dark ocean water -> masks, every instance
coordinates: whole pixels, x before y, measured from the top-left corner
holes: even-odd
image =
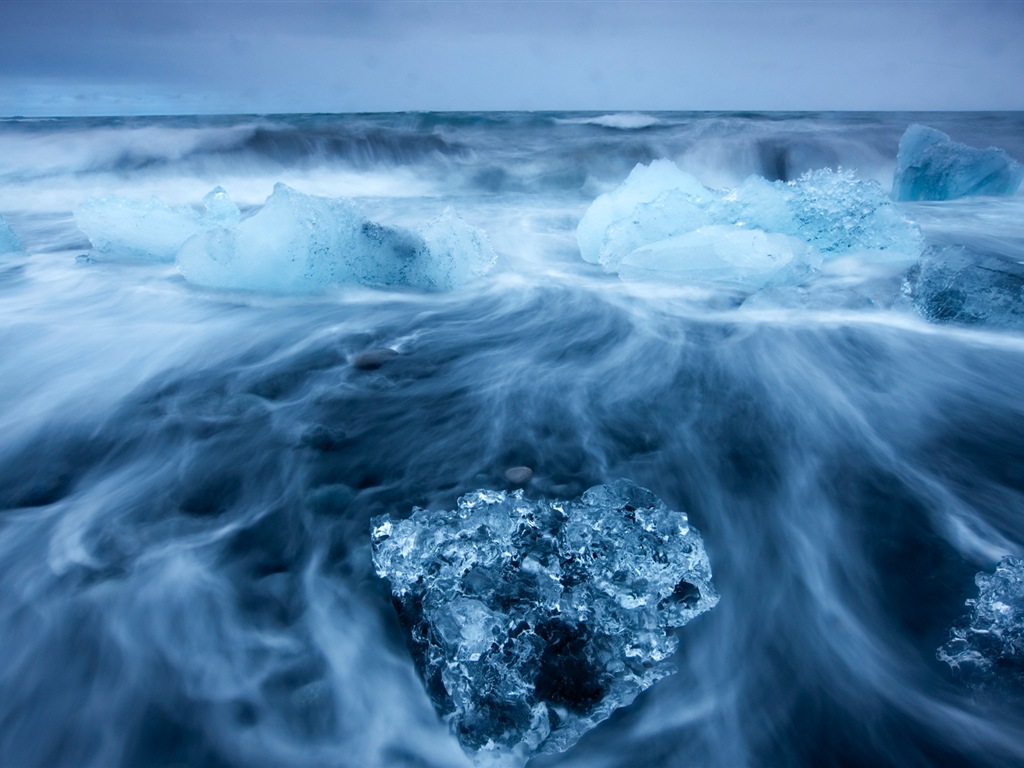
[[[419,683],[385,584],[370,566],[370,518],[407,516],[414,506],[452,509],[458,496],[479,488],[505,489],[507,467],[532,467],[532,498],[573,498],[592,485],[628,477],[687,514],[704,538],[721,602],[679,632],[678,670],[560,754],[537,757],[534,766],[1024,766],[1024,696],[1010,686],[968,689],[935,654],[977,590],[973,576],[1024,550],[1024,196],[899,204],[930,245],[969,254],[972,263],[935,302],[916,303],[903,286],[918,273],[889,275],[893,295],[884,301],[849,274],[831,276],[827,290],[741,296],[666,281],[622,279],[580,259],[575,227],[595,197],[616,187],[636,164],[667,157],[711,188],[734,187],[751,174],[788,182],[810,169],[840,166],[890,189],[900,135],[911,122],[927,123],[972,146],[997,146],[1024,160],[1024,113],[680,113],[648,115],[455,114],[342,115],[0,120],[0,211],[26,249],[0,258],[0,763],[13,768],[205,766],[468,766]],[[193,207],[218,184],[250,215],[280,180],[305,193],[350,198],[375,222],[408,227],[451,208],[489,237],[499,260],[485,277],[445,293],[346,285],[290,296],[202,288],[186,281],[169,262],[93,260],[72,211],[88,199],[116,195]],[[367,365],[362,353],[383,348],[398,352]]]

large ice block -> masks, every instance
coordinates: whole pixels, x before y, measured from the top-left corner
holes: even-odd
[[[928,200],[948,200],[977,195],[1013,195],[1024,179],[1024,168],[1001,149],[995,148],[980,149],[956,142],[939,130],[918,124],[912,124],[900,139],[893,185],[892,198],[901,201]]]
[[[591,488],[575,501],[530,501],[521,490],[510,493],[480,490],[461,497],[455,510],[437,511],[416,508],[405,521],[382,516],[372,520],[373,561],[378,574],[389,581],[401,621],[410,634],[415,663],[438,710],[468,753],[480,764],[517,766],[533,754],[566,750],[585,732],[673,670],[670,659],[679,642],[672,631],[717,604],[709,563],[699,534],[688,524],[686,515],[672,510],[649,491],[625,479]]]
[[[178,269],[189,281],[212,287],[283,293],[299,293],[320,290],[334,284],[358,284],[378,286],[404,286],[433,290],[455,288],[487,272],[497,258],[485,234],[448,209],[417,232],[368,220],[350,200],[307,195],[279,183],[258,213],[240,221],[220,196],[206,202],[208,211],[202,230],[183,245],[177,255]]]
[[[578,225],[577,237],[582,257],[620,275],[662,277],[689,283],[723,283],[754,291],[768,284],[802,279],[825,260],[851,255],[868,262],[909,266],[919,257],[923,243],[919,228],[899,211],[876,182],[860,180],[850,171],[816,170],[789,182],[772,182],[753,176],[732,190],[709,190],[665,159],[646,166],[638,165],[619,188],[596,199]]]

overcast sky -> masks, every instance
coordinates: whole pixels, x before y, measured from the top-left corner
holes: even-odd
[[[661,1],[434,2],[430,0],[363,2],[128,0],[121,2],[0,0],[0,115],[70,115],[390,111],[397,110],[1024,109],[1024,1],[892,0],[887,2]]]

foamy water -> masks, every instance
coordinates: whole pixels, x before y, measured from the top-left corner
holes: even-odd
[[[406,518],[414,506],[451,509],[461,494],[480,488],[505,489],[507,467],[531,467],[530,496],[569,499],[595,484],[628,477],[686,513],[704,537],[721,603],[679,632],[678,670],[563,753],[535,759],[535,766],[1006,765],[1024,763],[1024,713],[1011,695],[978,697],[935,654],[977,590],[973,575],[1024,549],[1024,339],[1015,320],[925,317],[901,289],[902,274],[885,275],[867,292],[855,263],[842,263],[820,277],[829,290],[748,296],[670,281],[622,279],[580,259],[575,228],[595,196],[617,187],[636,163],[667,158],[711,187],[735,186],[750,174],[788,181],[813,168],[842,166],[889,189],[899,137],[909,122],[923,121],[977,146],[998,145],[1024,158],[1024,119],[1018,114],[716,114],[596,115],[490,114],[0,121],[0,209],[27,251],[0,259],[0,764],[15,766],[467,766],[417,677],[387,590],[371,568],[369,519],[384,513]],[[120,195],[195,207],[218,184],[251,216],[280,180],[307,194],[352,198],[369,219],[409,227],[451,208],[490,238],[499,260],[485,277],[446,293],[339,285],[303,296],[205,289],[185,281],[172,263],[92,261],[71,212],[89,197]],[[899,205],[931,245],[963,247],[1002,264],[1024,263],[1022,197]],[[378,366],[358,364],[363,352],[394,349]]]

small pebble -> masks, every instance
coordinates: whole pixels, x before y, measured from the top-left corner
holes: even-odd
[[[374,348],[352,355],[349,360],[350,364],[357,370],[376,370],[383,366],[384,364],[398,355],[396,350],[389,348]]]
[[[527,484],[531,479],[533,475],[532,469],[526,466],[517,466],[506,469],[504,473],[505,478],[512,484],[521,485]]]

